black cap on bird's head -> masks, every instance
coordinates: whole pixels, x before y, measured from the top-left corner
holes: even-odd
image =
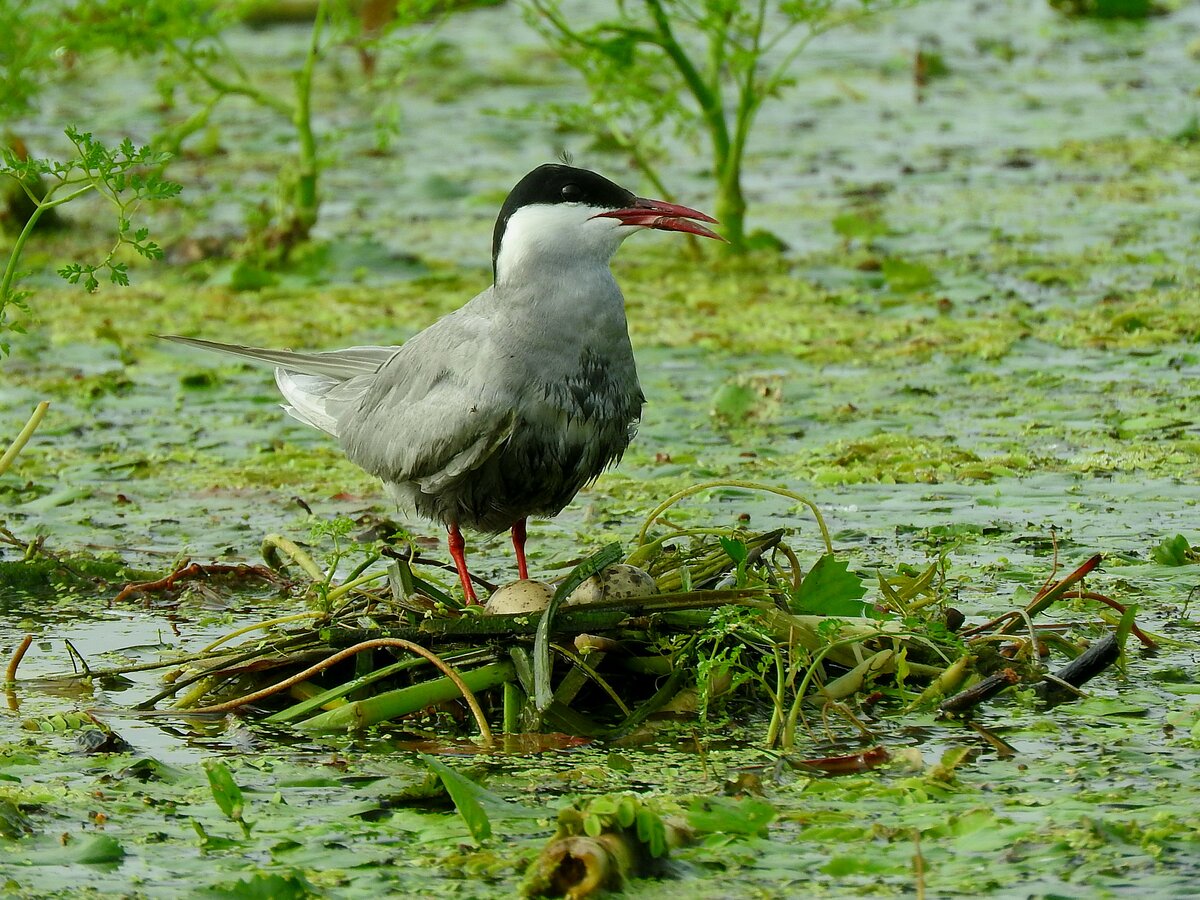
[[[591,207],[596,211],[586,218],[609,218],[618,220],[619,224],[690,233],[719,240],[725,240],[698,222],[716,223],[715,219],[696,210],[663,201],[641,198],[595,172],[560,164],[544,164],[529,172],[510,192],[499,213],[493,235],[493,265],[494,269],[510,221],[515,213],[526,207],[569,204],[575,207]]]

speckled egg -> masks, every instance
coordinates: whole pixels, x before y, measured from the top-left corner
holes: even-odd
[[[529,580],[519,580],[500,587],[490,596],[483,608],[484,613],[494,615],[539,612],[547,607],[554,593],[554,589],[551,585],[541,582]]]
[[[581,606],[591,604],[604,600],[617,600],[658,593],[657,587],[653,579],[647,572],[634,566],[622,564],[614,564],[585,580],[572,592],[564,603],[564,606]]]

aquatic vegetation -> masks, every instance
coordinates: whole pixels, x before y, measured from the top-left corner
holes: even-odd
[[[61,40],[76,50],[90,52],[106,48],[145,64],[159,65],[158,89],[169,104],[178,89],[189,94],[195,107],[186,118],[164,129],[154,144],[178,154],[186,140],[212,127],[216,109],[239,97],[289,125],[295,149],[291,164],[278,169],[280,210],[262,210],[242,252],[260,266],[286,260],[295,248],[307,241],[317,222],[322,202],[321,173],[327,166],[329,136],[318,134],[319,111],[313,113],[314,78],[330,47],[339,42],[356,42],[369,82],[374,74],[375,54],[398,31],[429,16],[435,5],[427,0],[396,4],[386,11],[358,9],[336,0],[318,0],[308,12],[311,22],[305,54],[288,85],[265,82],[261,73],[250,73],[225,38],[226,32],[246,19],[267,14],[248,5],[195,0],[188,3],[164,2],[142,3],[136,15],[129,15],[123,2],[92,0],[72,6],[68,20],[79,25],[66,28]],[[242,268],[242,284],[248,286],[252,277],[262,278],[262,269]]]
[[[527,0],[529,19],[562,58],[582,75],[590,93],[589,104],[558,109],[560,120],[605,136],[619,149],[630,154],[661,195],[668,194],[660,169],[662,131],[704,136],[715,192],[714,211],[735,253],[756,247],[779,248],[778,238],[748,232],[746,221],[748,202],[742,185],[746,150],[761,106],[781,92],[798,57],[813,39],[833,29],[856,23],[877,10],[901,5],[893,1],[863,0],[849,6],[828,0],[750,5],[737,3],[699,4],[682,0],[649,0],[642,9],[618,2],[608,17],[579,27],[556,0]]]
[[[117,256],[126,246],[148,260],[162,259],[163,251],[150,237],[148,227],[134,228],[132,219],[144,202],[169,199],[179,195],[181,185],[164,179],[156,172],[170,157],[147,146],[137,147],[128,139],[112,149],[89,134],[71,127],[65,133],[78,155],[64,162],[23,158],[7,146],[0,149],[0,178],[11,177],[28,193],[33,208],[15,239],[0,278],[0,333],[20,328],[9,320],[10,306],[28,313],[26,302],[32,292],[15,288],[19,266],[25,247],[41,216],[94,191],[117,208],[117,241],[98,263],[68,263],[57,270],[71,284],[81,284],[88,293],[94,293],[99,287],[98,273],[114,284],[129,285],[128,265]],[[49,182],[38,195],[27,186],[39,177]],[[9,354],[10,344],[0,336],[0,358]]]
[[[650,242],[619,261],[648,407],[631,452],[541,533],[532,571],[553,582],[612,542],[688,608],[536,611],[521,623],[459,614],[433,532],[396,533],[377,486],[281,417],[267,376],[229,364],[204,372],[145,337],[153,332],[223,328],[247,342],[313,348],[405,339],[486,283],[487,212],[514,172],[563,148],[614,171],[632,163],[578,131],[556,132],[490,109],[584,99],[571,74],[506,7],[456,16],[405,92],[403,163],[380,150],[367,102],[335,77],[314,79],[314,105],[339,136],[317,234],[331,242],[253,291],[205,248],[240,227],[291,141],[290,124],[235,100],[171,164],[186,201],[145,211],[172,265],[145,267],[130,288],[93,298],[36,273],[23,284],[39,292],[0,381],[6,447],[40,399],[53,407],[0,483],[0,649],[6,670],[25,640],[0,716],[0,881],[15,894],[212,892],[223,896],[513,895],[547,847],[596,832],[643,857],[624,889],[639,896],[1101,896],[1131,889],[1167,898],[1195,893],[1200,719],[1195,701],[1197,445],[1194,144],[1188,8],[1131,25],[1062,18],[1046,7],[928,2],[812,43],[779,100],[762,105],[745,163],[753,217],[793,248],[686,265]],[[93,104],[96,135],[154,135],[178,117],[119,58],[96,53],[82,71],[61,60],[25,135],[50,141],[63,130],[53,110]],[[84,198],[63,210],[76,225],[26,243],[23,267],[38,273],[106,252],[105,214]],[[226,33],[264,86],[291,89],[283,61],[304,59],[308,28]],[[810,496],[826,519],[833,551],[793,498],[727,486],[704,487],[640,525],[667,495],[718,479],[765,481]],[[655,858],[623,824],[635,810],[688,828],[692,839]],[[1118,660],[1057,706],[1041,697],[1086,652],[1109,654],[1124,641]],[[712,175],[669,133],[670,187],[699,196]],[[948,71],[913,98],[912,48],[937,32]],[[447,673],[400,643],[363,646],[404,621],[402,640],[438,655],[474,693],[494,747]],[[494,585],[512,578],[501,540],[480,545],[480,577]],[[235,702],[308,670],[295,684],[222,713],[185,715],[173,705]],[[519,733],[541,671],[552,701],[536,733]],[[619,738],[610,735],[666,686],[675,696]],[[606,740],[555,731],[581,724],[573,710],[609,732]],[[353,48],[329,50],[333,69],[357,71]],[[771,622],[807,623],[803,643]]]

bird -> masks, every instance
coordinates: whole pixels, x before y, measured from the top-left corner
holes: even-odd
[[[551,162],[527,173],[505,198],[492,233],[492,286],[400,345],[305,352],[259,348],[176,335],[158,335],[165,340],[275,366],[275,380],[289,415],[336,438],[349,459],[379,479],[402,511],[442,524],[467,606],[479,603],[467,565],[462,528],[487,535],[510,531],[520,579],[529,578],[525,550],[528,517],[554,517],[583,488],[620,459],[635,434],[644,402],[628,330],[623,296],[609,265],[625,238],[648,228],[725,240],[705,224],[720,224],[709,215],[671,202],[642,198],[594,171]]]

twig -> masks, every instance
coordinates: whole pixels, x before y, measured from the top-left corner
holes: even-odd
[[[1051,673],[1045,673],[1042,675],[1043,681],[1039,687],[1045,687],[1048,689],[1058,688],[1066,695],[1063,699],[1078,698],[1083,698],[1087,696],[1083,690]]]
[[[1003,758],[1011,758],[1017,754],[1016,749],[997,735],[975,722],[968,720],[965,724],[979,735],[985,741],[996,750],[998,757]]]
[[[798,591],[803,580],[804,571],[795,552],[786,543],[780,542],[776,548],[787,557],[791,570],[793,592]]]
[[[1119,658],[1120,649],[1116,634],[1108,633],[1085,651],[1053,675],[1053,680],[1047,680],[1038,685],[1035,690],[1041,699],[1049,704],[1056,704],[1072,699],[1080,693],[1077,689],[1104,670]]]
[[[966,713],[1012,685],[1019,683],[1020,677],[1014,669],[1005,668],[982,679],[973,686],[944,701],[938,708],[943,715],[954,715]]]
[[[1080,592],[1077,596],[1082,599],[1092,600],[1106,604],[1123,615],[1127,612],[1125,605],[1102,594],[1088,591],[1089,592]],[[1130,630],[1147,649],[1158,649],[1159,644],[1139,628],[1135,623],[1130,624]]]
[[[146,593],[154,591],[170,591],[179,580],[215,575],[233,575],[241,577],[254,576],[272,582],[277,580],[274,574],[262,566],[188,563],[186,560],[181,566],[164,578],[149,582],[127,584],[114,599],[114,604],[126,600],[135,593]]]
[[[1102,559],[1101,554],[1096,554],[1087,560],[1074,571],[1049,588],[1042,589],[1025,608],[1025,612],[1031,617],[1040,613],[1065,595],[1068,588],[1077,583],[1099,566]],[[1015,622],[1011,622],[1000,629],[1000,633],[1008,633]]]
[[[973,626],[960,632],[960,637],[967,638],[979,634],[991,631],[996,626],[1007,621],[1016,619],[1020,617],[1019,611],[1011,610],[977,626]]]
[[[1070,586],[1080,581],[1097,567],[1103,558],[1098,554],[1085,561],[1080,567],[1057,583],[1051,586],[1045,583],[1029,604],[1022,610],[1012,610],[980,625],[974,626],[961,632],[964,638],[989,631],[1003,623],[1002,627],[996,629],[996,634],[1009,634],[1016,627],[1018,620],[1035,616],[1062,597]]]

